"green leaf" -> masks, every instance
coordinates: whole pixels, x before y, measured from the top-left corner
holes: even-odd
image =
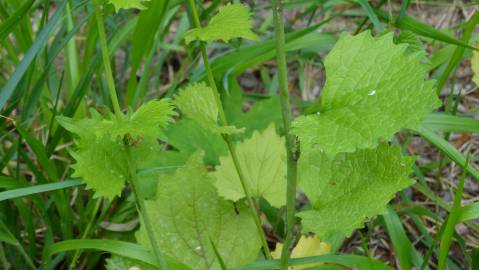
[[[174,151],[155,151],[156,154],[144,160],[144,162],[137,162],[141,164],[137,166],[142,168],[137,175],[139,180],[139,188],[142,194],[145,199],[149,199],[153,198],[156,194],[157,185],[160,175],[167,174],[172,175],[176,170],[184,165],[189,156],[188,154],[182,152]]]
[[[270,202],[274,206],[279,207],[285,204],[286,188],[286,154],[284,138],[276,134],[274,125],[270,125],[264,132],[254,132],[251,138],[244,141],[236,145],[236,153],[247,184],[253,196],[258,197],[262,196]],[[220,157],[220,165],[213,174],[216,179],[215,185],[220,195],[226,199],[236,201],[246,196],[245,195],[231,155]]]
[[[234,84],[231,88],[230,93],[224,97],[223,102],[225,113],[229,123],[239,128],[243,128],[246,130],[242,133],[234,134],[231,138],[241,141],[250,137],[255,130],[260,131],[265,130],[272,122],[281,132],[283,124],[281,113],[281,108],[280,101],[278,96],[274,96],[270,98],[256,101],[256,103],[245,113],[243,109],[243,98],[239,85]]]
[[[427,65],[421,64],[424,55],[420,52],[405,55],[408,45],[404,44],[397,45],[393,44],[393,34],[388,34],[374,39],[368,31],[355,36],[343,35],[325,60],[327,79],[321,99],[321,108],[319,112],[313,115],[301,116],[294,121],[292,132],[300,137],[301,149],[321,149],[330,157],[342,152],[352,152],[359,148],[372,148],[378,145],[380,140],[388,140],[397,132],[403,128],[413,128],[419,125],[423,118],[441,104],[432,87],[433,81],[424,81],[428,70]]]
[[[168,100],[156,100],[143,105],[136,112],[122,115],[118,118],[110,113],[104,116],[92,110],[92,118],[77,120],[65,117],[57,117],[58,122],[66,129],[78,136],[76,141],[77,149],[70,152],[76,163],[71,167],[75,170],[72,176],[82,178],[88,187],[95,190],[95,196],[104,196],[108,198],[112,198],[120,194],[129,175],[126,149],[123,139],[125,135],[129,135],[133,140],[131,147],[133,161],[139,164],[139,169],[147,158],[157,153],[158,145],[156,139],[160,134],[161,128],[165,127],[174,113],[173,108]]]
[[[346,269],[374,270],[394,270],[390,267],[385,264],[385,263],[378,260],[373,259],[370,257],[355,255],[346,255],[343,254],[339,255],[331,255],[311,256],[302,258],[290,259],[288,261],[288,265],[291,267],[300,266],[306,264],[316,263],[320,262],[335,265],[341,265],[349,268]],[[244,266],[232,269],[233,270],[265,270],[278,269],[280,266],[280,260],[263,260]],[[316,268],[312,268],[309,270],[318,269]]]
[[[479,133],[479,120],[469,116],[463,115],[452,115],[445,113],[434,113],[427,116],[423,121],[422,126],[428,129],[433,131],[452,132],[464,132]]]
[[[408,53],[420,52],[424,50],[424,48],[421,41],[417,35],[413,32],[407,30],[403,30],[396,39],[396,43],[404,43],[409,45],[407,52]]]
[[[187,44],[195,40],[206,41],[204,42],[220,40],[227,42],[233,38],[242,38],[254,40],[258,38],[256,34],[251,31],[253,22],[250,17],[250,14],[246,6],[239,4],[229,4],[220,8],[219,13],[214,16],[206,27],[192,29],[185,34],[185,41]]]
[[[230,134],[243,131],[231,126],[218,126],[218,109],[212,88],[208,87],[205,83],[190,84],[186,89],[181,90],[175,98],[175,104],[184,114],[195,121],[203,127],[215,133],[221,133]]]
[[[357,1],[359,4],[364,10],[368,16],[370,21],[372,22],[374,26],[377,31],[382,31],[383,29],[383,27],[379,21],[379,20],[373,9],[369,3],[369,1],[367,0],[357,0]]]
[[[173,125],[168,126],[161,139],[175,148],[180,152],[189,156],[191,154],[199,150],[201,150],[205,152],[204,160],[207,165],[215,165],[219,164],[219,157],[229,152],[226,144],[220,134],[216,134],[209,130],[204,128],[196,122],[190,119],[181,119]]]
[[[105,119],[98,129],[101,134],[108,134],[112,137],[122,136],[129,133],[134,138],[140,137],[141,138],[152,137],[156,138],[160,136],[162,128],[165,128],[168,123],[172,121],[172,116],[175,115],[174,109],[171,103],[168,99],[163,99],[159,100],[154,100],[144,104],[133,113],[129,112],[127,115],[123,115],[119,119],[112,116],[110,121]]]
[[[155,270],[156,268],[149,265],[140,261],[139,261],[116,255],[112,256],[106,260],[106,263],[105,268],[108,270],[122,270],[131,269],[150,270]]]
[[[71,166],[74,170],[72,176],[81,178],[86,183],[87,188],[95,190],[95,197],[104,196],[108,198],[113,198],[120,194],[128,177],[127,157],[124,144],[121,140],[114,140],[105,135],[95,139],[81,142],[88,147],[80,149],[76,152],[70,153],[77,162]]]
[[[479,52],[477,51],[473,51],[473,55],[471,59],[471,68],[473,72],[473,79],[472,77],[473,82],[477,85],[479,85]]]
[[[399,147],[393,147],[381,143],[376,149],[359,150],[353,153],[340,153],[332,160],[324,153],[317,149],[300,158],[299,171],[309,171],[300,175],[299,187],[307,196],[313,205],[313,209],[304,211],[297,214],[302,218],[303,232],[315,232],[322,239],[326,239],[333,235],[338,233],[348,237],[354,229],[362,227],[367,219],[376,215],[385,213],[385,206],[394,196],[396,192],[405,188],[412,184],[413,180],[408,178],[414,159],[410,157],[402,157]]]
[[[211,178],[202,162],[202,155],[198,152],[193,154],[184,167],[178,169],[174,176],[162,175],[158,185],[156,200],[152,201],[146,201],[146,209],[150,212],[151,218],[159,244],[166,254],[182,262],[193,269],[220,269],[214,250],[210,243],[210,239],[215,245],[228,267],[233,267],[252,262],[256,259],[261,246],[253,219],[240,203],[237,207],[239,214],[238,214],[233,203],[222,199],[217,194]],[[149,243],[145,230],[141,228],[137,238],[142,243]]]
[[[45,184],[39,184],[31,186],[15,188],[0,192],[0,202],[5,200],[23,197],[35,194],[46,192],[74,187],[78,186],[83,184],[79,180],[75,179],[76,180],[66,180],[64,181]],[[0,177],[0,184],[0,188],[4,188],[6,183],[1,180],[7,180]],[[16,180],[13,181],[16,181],[10,184],[15,185],[22,186],[22,183]]]
[[[149,0],[110,0],[109,3],[114,5],[116,13],[117,11],[118,13],[120,9],[138,9],[143,10],[147,8],[143,5],[143,2],[147,1],[151,1]]]
[[[56,27],[58,22],[63,19],[64,11],[67,1],[62,1],[57,5],[55,12],[48,21],[43,27],[40,32],[36,34],[36,39],[30,47],[24,54],[20,63],[15,67],[15,71],[11,75],[6,83],[2,87],[0,91],[0,109],[3,109],[5,105],[9,100],[25,74],[33,62],[36,58],[38,54],[49,40],[53,31]],[[19,17],[23,12],[19,13],[15,12],[10,18],[14,15]],[[1,31],[2,29],[2,36],[4,35],[3,33],[4,29],[2,23]],[[4,23],[8,23],[9,19]],[[3,37],[0,40],[5,40]]]
[[[52,255],[68,251],[72,251],[82,249],[90,249],[92,250],[111,253],[129,259],[151,265],[156,265],[156,261],[155,256],[142,246],[134,243],[122,241],[106,239],[75,239],[73,240],[68,240],[57,242],[48,246],[43,254],[45,258],[51,257]],[[166,258],[168,269],[183,270],[188,270],[190,269],[168,256]]]

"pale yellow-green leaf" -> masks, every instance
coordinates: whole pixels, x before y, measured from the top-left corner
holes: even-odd
[[[194,40],[211,41],[221,40],[227,42],[233,38],[242,38],[255,40],[259,37],[251,31],[253,22],[250,17],[250,14],[246,6],[239,4],[229,4],[220,8],[219,13],[214,16],[206,27],[192,29],[185,34],[185,41],[187,44]]]
[[[157,138],[161,134],[161,130],[167,126],[172,121],[172,117],[175,115],[174,108],[169,99],[163,99],[159,100],[153,100],[146,103],[141,106],[133,113],[129,112],[125,115],[123,115],[119,118],[113,117],[109,120],[104,120],[97,130],[97,135],[108,134],[112,137],[122,136],[128,134],[134,138],[145,138],[152,137]]]
[[[182,113],[195,121],[206,129],[216,133],[232,134],[233,133],[242,132],[242,129],[238,129],[233,126],[218,126],[218,109],[213,91],[213,89],[204,83],[190,84],[186,89],[180,90],[179,94],[175,96],[175,103]]]
[[[293,249],[291,253],[291,258],[300,258],[314,256],[318,256],[330,253],[331,249],[331,245],[327,243],[321,241],[319,237],[313,236],[306,236],[302,235],[295,247]],[[283,243],[277,243],[275,250],[271,254],[274,259],[280,259],[283,246]],[[297,266],[290,266],[289,269],[294,270],[306,269],[311,267],[316,266],[321,263],[314,263],[310,264],[306,264]]]
[[[276,133],[274,125],[270,125],[264,132],[254,132],[251,138],[236,144],[236,151],[239,163],[244,175],[247,184],[252,193],[252,196],[258,197],[262,196],[270,202],[274,206],[278,207],[284,205],[285,201],[286,187],[286,153],[284,139]],[[245,196],[241,183],[232,159],[231,155],[220,157],[220,165],[213,174],[216,179],[215,184],[220,195],[225,198],[230,200],[237,201]]]

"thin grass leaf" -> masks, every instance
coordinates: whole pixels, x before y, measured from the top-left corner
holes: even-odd
[[[396,23],[400,23],[405,16],[406,16],[408,7],[409,7],[410,1],[411,0],[402,0],[401,7],[399,14],[396,20]]]
[[[19,8],[12,14],[9,16],[7,20],[3,22],[0,26],[0,40],[4,40],[8,35],[14,28],[14,27],[18,25],[19,21],[23,19],[26,14],[27,14],[34,2],[34,0],[28,0]]]
[[[33,60],[46,43],[58,22],[62,18],[62,14],[63,10],[66,6],[67,0],[63,0],[58,6],[54,14],[39,34],[37,38],[32,46],[25,55],[20,64],[16,68],[14,72],[10,78],[0,92],[0,109],[2,109],[9,99],[13,93],[15,89],[29,67]]]
[[[461,177],[460,182],[457,187],[452,208],[446,222],[444,230],[441,237],[440,246],[438,269],[441,270],[445,269],[446,265],[446,261],[454,232],[455,232],[455,227],[462,212],[461,207],[461,202],[463,193],[465,177],[467,173],[467,169],[469,165],[470,153],[468,153],[465,163],[463,167],[463,173]]]
[[[15,245],[19,244],[18,240],[15,237],[10,231],[6,225],[0,220],[0,243],[3,242]]]
[[[453,44],[459,46],[475,50],[479,50],[476,48],[441,31],[436,29],[432,26],[421,22],[413,18],[408,16],[404,16],[400,21],[396,20],[395,26],[398,28],[411,31],[421,36],[444,42],[449,44]],[[385,13],[379,10],[375,10],[376,14],[381,20],[385,21],[389,21],[389,16]]]
[[[155,37],[155,32],[159,30],[162,32],[167,30],[168,28],[162,26],[165,20],[165,15],[168,10],[170,1],[166,0],[158,1],[150,1],[145,3],[148,9],[141,11],[138,17],[138,21],[133,32],[131,42],[130,61],[131,65],[130,78],[133,78],[128,81],[127,88],[126,101],[128,105],[137,105],[135,104],[131,104],[137,89],[137,81],[136,77],[138,69],[145,54],[152,49]]]
[[[54,181],[58,180],[58,174],[55,167],[54,162],[50,161],[46,153],[46,150],[44,145],[19,124],[15,124],[16,129],[27,142],[33,151],[37,158],[39,163],[45,171],[50,181]]]
[[[0,235],[0,242],[5,241],[10,244],[16,247],[20,253],[22,258],[27,264],[27,266],[34,270],[36,269],[36,268],[31,258],[26,252],[22,245],[21,244],[15,236],[1,220],[0,221],[0,233],[3,235]]]
[[[419,135],[436,147],[441,151],[448,157],[459,165],[464,167],[466,163],[466,158],[452,145],[441,137],[433,132],[429,129],[423,126],[421,126],[414,130],[419,133]],[[467,170],[473,177],[477,181],[479,181],[479,171],[472,166],[467,166]]]
[[[29,187],[21,188],[0,192],[0,202],[5,200],[22,197],[40,193],[63,189],[68,188],[79,186],[83,184],[80,180],[75,179],[73,180],[66,180],[61,182],[38,185]]]
[[[479,202],[477,202],[465,206],[461,208],[461,212],[458,219],[458,222],[463,222],[472,220],[477,219],[479,219]]]
[[[437,82],[437,86],[436,90],[437,94],[441,94],[442,90],[451,74],[454,72],[462,60],[465,52],[467,48],[459,46],[455,50],[446,67],[446,68],[439,78]],[[461,41],[468,44],[471,39],[472,34],[474,31],[475,27],[479,22],[479,12],[475,12],[471,18],[466,25]]]
[[[143,247],[137,244],[132,243],[123,241],[103,239],[86,239],[84,240],[69,240],[58,242],[54,244],[49,246],[45,251],[43,258],[45,259],[55,254],[68,251],[72,251],[80,249],[90,249],[102,251],[111,253],[133,259],[138,260],[151,265],[156,266],[156,260],[153,254]]]
[[[29,94],[27,98],[26,105],[24,105],[24,109],[22,111],[22,119],[26,119],[31,116],[36,108],[35,106],[42,93],[42,86],[47,80],[57,56],[72,39],[78,32],[81,28],[90,18],[92,11],[89,11],[71,30],[64,37],[57,35],[52,43],[52,47],[48,50],[48,54],[49,58],[48,62],[45,66],[44,70],[36,81],[33,85],[32,90]]]
[[[354,255],[323,255],[321,256],[314,256],[302,258],[294,259],[288,259],[288,266],[297,266],[301,265],[321,262],[326,263],[336,264],[348,267],[355,268],[363,270],[394,270],[382,262],[374,259],[362,256]],[[234,268],[231,270],[264,270],[277,269],[280,264],[280,260],[271,260],[267,261],[261,261],[250,264],[245,266]]]
[[[63,112],[62,111],[63,116],[72,117],[75,113],[82,100],[86,94],[89,89],[90,84],[92,80],[93,76],[99,67],[101,61],[101,57],[98,52],[92,59],[87,70],[80,81],[71,97],[69,97],[68,101]],[[109,44],[109,51],[113,52],[124,42],[125,42],[130,33],[133,29],[137,21],[136,19],[132,19],[120,29],[112,35]],[[65,131],[66,130],[62,128],[58,128],[48,141],[47,150],[47,154],[51,155],[63,136]]]
[[[212,61],[211,66],[216,79],[222,79],[227,74],[232,74],[231,68],[234,67],[235,74],[239,72],[243,68],[235,67],[238,65],[247,67],[248,66],[253,66],[271,59],[275,56],[275,40],[271,38],[266,40],[258,42],[253,45],[244,46],[233,52],[217,57]],[[312,33],[338,15],[336,15],[320,23],[319,23],[298,31],[288,33],[285,37],[286,47],[294,41],[306,36]],[[200,81],[206,78],[206,73],[204,72],[204,68],[200,67],[193,71],[192,81]]]
[[[18,181],[14,178],[7,176],[0,176],[0,188],[9,189],[19,188],[25,186],[20,182]]]
[[[83,240],[68,240],[56,243],[48,247],[42,257],[45,259],[55,254],[63,252],[81,249],[91,249],[111,253],[136,260],[146,263],[153,266],[156,266],[156,260],[153,254],[143,247],[137,244],[129,242],[115,240],[101,239],[87,239]],[[167,256],[166,257],[166,261],[169,269],[182,270],[189,270],[191,269]]]
[[[479,132],[479,120],[471,117],[463,116],[451,115],[443,113],[432,113],[425,118],[422,124],[425,128],[427,128],[433,131],[450,132],[470,132],[475,133]]]
[[[365,11],[370,20],[373,24],[376,30],[379,31],[383,30],[383,27],[379,21],[379,20],[373,9],[369,3],[368,0],[356,0]]]
[[[391,207],[387,207],[387,211],[385,215],[382,216],[382,219],[387,231],[390,238],[392,242],[396,257],[399,263],[401,269],[412,269],[412,266],[419,267],[422,265],[423,260],[408,238],[399,217],[395,211]]]

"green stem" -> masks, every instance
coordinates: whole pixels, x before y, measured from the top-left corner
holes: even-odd
[[[128,161],[129,179],[130,183],[135,199],[137,207],[143,221],[151,245],[160,270],[167,270],[168,268],[165,257],[162,254],[160,250],[159,245],[156,239],[150,217],[146,208],[143,197],[139,189],[139,185],[137,179],[136,165],[134,163],[131,157],[131,151],[129,145],[125,145]]]
[[[121,112],[114,82],[114,78],[113,78],[108,49],[107,44],[106,35],[104,25],[103,17],[100,5],[98,0],[93,0],[94,12],[96,17],[98,30],[99,34],[101,48],[102,58],[105,70],[105,73],[110,95],[111,100],[116,117],[121,117]]]
[[[228,148],[233,160],[234,165],[240,180],[241,185],[246,197],[250,211],[253,218],[258,231],[258,233],[262,243],[264,253],[267,259],[269,260],[273,259],[271,255],[265,235],[263,230],[261,221],[259,217],[259,211],[256,204],[255,200],[252,196],[249,188],[245,180],[246,179],[240,165],[235,146],[231,141],[229,137],[225,134],[222,136],[227,144]]]
[[[84,231],[83,232],[81,239],[84,240],[89,234],[94,222],[95,222],[98,211],[101,205],[103,200],[101,198],[97,200],[97,201],[94,208],[93,213]],[[81,253],[81,249],[77,249],[74,254],[73,259],[70,264],[69,269],[71,270],[75,269],[76,263]]]
[[[236,148],[228,134],[223,134],[222,136],[228,147],[244,193],[247,200],[250,211],[258,231],[262,244],[264,253],[267,259],[271,260],[272,258],[264,232],[262,228],[262,223],[259,217],[260,214],[255,200],[252,196],[238,158]],[[200,49],[209,85],[213,90],[215,100],[219,113],[219,124],[226,127],[228,124],[216,83],[209,63],[205,42],[200,42]],[[195,27],[201,27],[194,0],[189,0],[189,4],[192,12]]]
[[[283,5],[281,0],[273,0],[273,12],[276,37],[276,49],[278,76],[283,123],[286,136],[285,144],[287,152],[287,180],[286,231],[286,235],[282,251],[280,267],[281,270],[286,270],[288,266],[288,259],[290,255],[290,248],[293,237],[293,233],[295,221],[295,207],[296,193],[297,171],[297,161],[298,155],[296,137],[290,133],[292,119],[290,102],[289,98],[285,44],[285,40],[283,16]]]
[[[150,243],[158,263],[159,268],[162,270],[167,270],[167,265],[165,259],[160,251],[159,246],[154,235],[154,231],[142,197],[140,192],[139,192],[137,180],[136,167],[132,160],[129,145],[125,145],[128,156],[128,165],[130,173],[129,179],[135,198],[138,209],[146,228]],[[122,115],[117,97],[109,56],[103,19],[98,0],[93,0],[94,10],[97,22],[102,54],[102,58],[105,69],[106,77],[110,95],[115,114],[118,119]]]

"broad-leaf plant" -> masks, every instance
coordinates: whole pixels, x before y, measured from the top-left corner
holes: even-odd
[[[219,8],[219,12],[203,27],[200,22],[194,1],[187,1],[194,27],[184,35],[184,41],[201,53],[206,80],[191,83],[179,90],[172,99],[153,100],[133,109],[103,113],[91,111],[89,119],[57,118],[58,122],[75,136],[75,147],[70,152],[75,161],[73,176],[81,178],[96,196],[111,200],[125,194],[125,186],[132,190],[137,202],[141,223],[136,235],[137,242],[155,254],[155,265],[140,263],[144,269],[176,269],[172,262],[186,269],[230,269],[254,262],[259,256],[267,260],[272,258],[263,229],[266,219],[259,204],[261,200],[272,209],[283,209],[289,203],[288,214],[295,214],[284,235],[295,234],[294,239],[316,238],[307,246],[316,247],[310,252],[300,245],[293,254],[317,255],[328,252],[333,241],[349,236],[371,218],[384,213],[388,203],[397,193],[415,183],[409,176],[415,159],[404,155],[392,141],[395,134],[404,129],[413,129],[440,104],[431,81],[426,79],[428,68],[423,50],[408,51],[409,44],[395,44],[392,33],[382,33],[374,36],[368,31],[355,35],[343,34],[324,61],[326,80],[321,96],[310,109],[303,112],[288,111],[289,97],[282,92],[281,101],[259,101],[247,114],[239,108],[222,108],[235,93],[220,90],[208,61],[207,43],[226,42],[237,38],[255,40],[259,37],[251,30],[253,23],[247,7],[241,4],[229,4]],[[289,179],[297,179],[298,191],[305,194],[310,203],[305,207],[296,210],[286,196],[296,195]],[[143,8],[148,1],[130,0],[110,0],[116,9]],[[138,263],[115,255],[107,263],[108,269],[124,269]],[[280,27],[277,35],[278,73],[283,68],[284,40]],[[278,244],[275,257],[287,260],[294,245],[287,242],[282,254]],[[109,84],[113,105],[118,104],[114,84]],[[100,37],[104,33],[101,11],[97,10]],[[300,113],[296,119],[277,121],[281,112],[287,118]],[[111,68],[105,66],[106,78],[110,80]],[[103,43],[104,56],[109,51]],[[254,117],[262,118],[256,123]],[[321,246],[321,252],[314,250]]]

